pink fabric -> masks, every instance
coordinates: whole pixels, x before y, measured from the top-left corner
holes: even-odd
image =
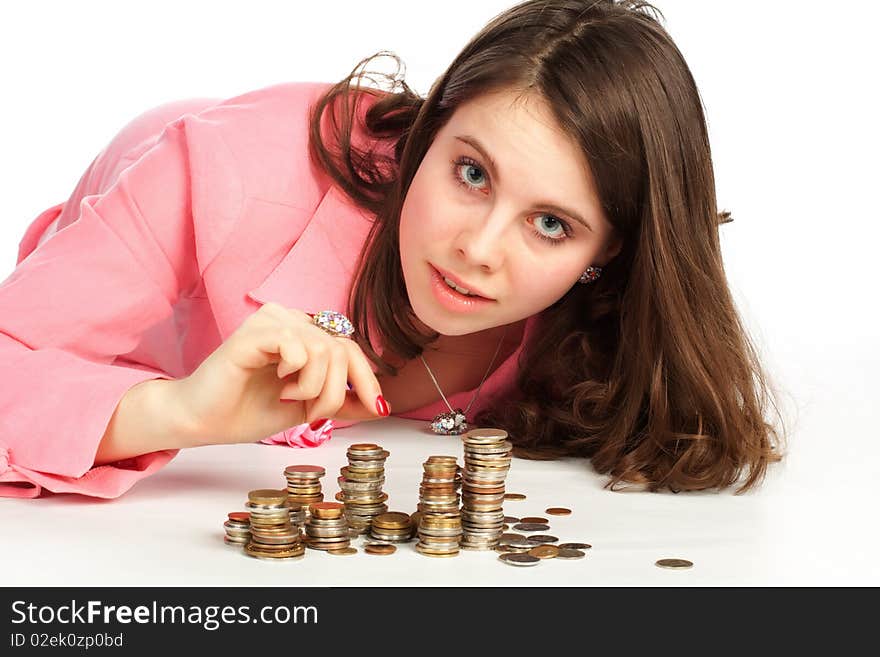
[[[0,286],[0,496],[35,497],[45,489],[113,499],[168,463],[179,450],[164,450],[93,468],[95,453],[112,414],[126,390],[145,379],[186,377],[250,315],[268,300],[308,312],[345,308],[357,258],[373,220],[310,164],[308,153],[308,113],[310,106],[331,84],[322,82],[289,82],[258,89],[227,99],[190,99],[151,108],[127,124],[87,168],[70,198],[40,213],[22,236],[16,269]],[[333,420],[314,430],[305,423],[263,439],[262,443],[314,448],[332,437],[332,432],[356,423]],[[519,349],[486,380],[472,414],[513,381]],[[429,420],[446,407],[440,402],[401,416]],[[449,403],[467,405],[473,390],[451,396]],[[384,146],[366,143],[359,132],[352,137],[359,146]],[[360,114],[370,105],[359,103]]]

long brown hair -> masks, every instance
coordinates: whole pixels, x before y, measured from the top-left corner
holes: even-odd
[[[496,16],[464,48],[423,99],[396,74],[387,77],[395,87],[388,92],[360,84],[366,65],[376,57],[394,54],[383,50],[361,61],[348,76],[330,88],[313,107],[309,155],[356,204],[377,216],[360,257],[349,303],[359,345],[383,373],[398,372],[372,348],[367,308],[373,312],[381,342],[406,361],[416,357],[439,334],[423,335],[417,332],[400,265],[398,223],[406,192],[435,135],[460,104],[482,94],[506,90],[539,95],[550,106],[560,127],[583,148],[607,219],[625,245],[594,284],[577,285],[537,317],[538,327],[520,357],[515,394],[495,401],[475,417],[473,424],[507,429],[517,457],[540,458],[580,455],[590,458],[596,471],[612,475],[606,488],[623,482],[674,491],[729,487],[747,474],[739,493],[763,479],[768,463],[780,460],[784,434],[764,419],[771,405],[783,423],[755,349],[740,320],[725,277],[718,226],[732,220],[727,212],[718,213],[708,133],[698,89],[683,56],[652,12],[661,13],[647,2],[600,0],[528,0]],[[327,108],[335,151],[325,145],[320,125]],[[374,141],[359,142],[351,136],[364,128]],[[368,110],[358,103],[369,97]]]

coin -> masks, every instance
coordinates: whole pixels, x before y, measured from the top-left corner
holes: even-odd
[[[369,554],[384,555],[389,555],[394,553],[397,548],[393,545],[388,545],[369,543],[364,546],[364,551]]]
[[[540,563],[541,559],[532,555],[523,553],[511,553],[503,553],[498,556],[499,560],[509,565],[520,566],[533,566]]]
[[[514,525],[513,524],[513,529],[526,532],[532,532],[547,531],[551,528],[547,524],[531,523],[519,523]]]
[[[325,476],[325,467],[314,465],[289,465],[284,469],[284,474],[295,476],[299,475],[308,478],[319,478]]]
[[[549,543],[555,543],[559,540],[557,537],[549,535],[533,535],[526,538],[530,542],[538,544]]]
[[[249,521],[250,517],[250,512],[229,512],[228,515],[229,520],[242,522]]]
[[[691,561],[677,558],[668,558],[666,559],[661,559],[655,562],[655,565],[662,568],[673,569],[685,569],[690,568],[694,565]]]
[[[553,507],[545,509],[545,513],[556,516],[564,516],[569,515],[572,513],[570,509],[561,507]]]
[[[526,495],[517,493],[505,493],[504,498],[506,500],[518,501],[526,499]]]
[[[339,503],[331,502],[320,502],[318,503],[313,503],[309,505],[309,510],[313,517],[320,519],[337,519],[343,516],[344,505]]]
[[[520,522],[520,519],[516,517],[510,516],[504,516],[503,520],[505,523],[514,524]]]
[[[249,492],[248,496],[250,502],[260,505],[276,505],[281,503],[287,501],[288,495],[287,490],[267,489],[257,489]]]
[[[556,556],[557,559],[579,559],[584,557],[586,553],[576,549],[564,548],[559,550]]]
[[[561,549],[570,549],[581,550],[590,549],[592,546],[589,544],[573,542],[565,543],[557,545]]]
[[[353,547],[347,547],[345,548],[328,550],[326,551],[328,554],[345,556],[355,554],[359,551]]]
[[[527,554],[543,559],[552,558],[556,557],[560,549],[552,545],[540,545],[529,550]]]
[[[518,522],[528,524],[548,524],[548,519],[541,517],[524,517]]]
[[[406,528],[410,526],[410,517],[408,514],[401,512],[388,512],[374,517],[372,520],[374,527],[380,527],[390,529]]]

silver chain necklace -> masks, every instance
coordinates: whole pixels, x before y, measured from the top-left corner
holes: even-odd
[[[505,330],[485,374],[467,408],[463,411],[459,408],[453,409],[446,398],[430,368],[420,353],[420,358],[425,366],[435,386],[449,410],[434,417],[430,426],[435,433],[447,435],[457,435],[468,431],[468,426],[466,414],[470,409],[479,394],[480,390],[488,375],[494,363],[507,332],[509,325]]]

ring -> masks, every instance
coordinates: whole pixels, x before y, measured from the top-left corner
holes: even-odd
[[[336,311],[328,310],[323,310],[314,314],[308,313],[311,317],[313,323],[331,335],[338,337],[350,338],[354,331],[353,323],[343,314]]]

